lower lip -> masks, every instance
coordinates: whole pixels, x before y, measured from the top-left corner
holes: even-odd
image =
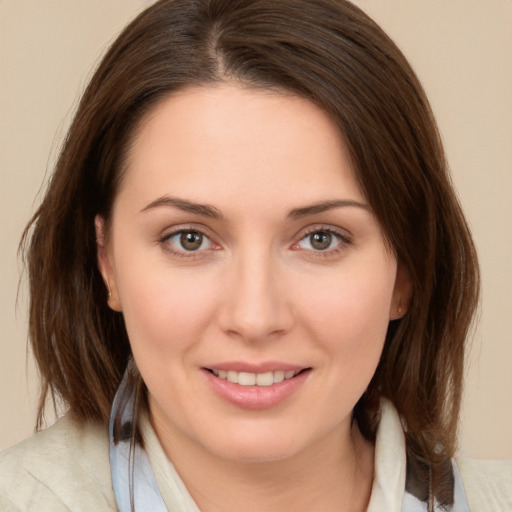
[[[294,377],[269,386],[242,386],[217,377],[207,370],[203,369],[210,384],[216,393],[222,398],[228,402],[238,407],[245,409],[257,410],[268,409],[277,406],[282,403],[297,391],[305,382],[311,370],[305,370]]]

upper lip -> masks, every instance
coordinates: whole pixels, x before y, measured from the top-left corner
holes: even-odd
[[[308,368],[307,366],[297,365],[283,362],[269,361],[258,363],[250,363],[238,361],[234,361],[232,362],[221,362],[205,366],[204,368],[211,370],[218,370],[242,372],[253,373],[262,373],[278,371],[299,371]]]

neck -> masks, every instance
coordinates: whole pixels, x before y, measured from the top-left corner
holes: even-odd
[[[284,460],[257,462],[243,462],[224,459],[207,452],[187,438],[171,436],[153,420],[154,429],[167,455],[171,460],[201,512],[232,512],[242,510],[246,512],[281,512],[286,509],[301,512],[316,510],[328,512],[362,512],[366,510],[370,498],[373,475],[373,446],[364,439],[355,425],[348,424],[330,433],[302,451]]]

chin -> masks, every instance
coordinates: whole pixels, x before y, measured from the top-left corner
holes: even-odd
[[[275,462],[286,460],[297,454],[299,450],[295,450],[290,447],[285,448],[281,446],[267,445],[257,444],[259,445],[245,446],[231,446],[224,449],[220,448],[217,452],[217,455],[222,458],[234,462],[251,464]]]
[[[260,428],[252,424],[252,428],[240,428],[235,432],[223,432],[222,436],[218,436],[213,439],[210,438],[211,443],[205,442],[202,446],[218,457],[235,462],[246,463],[258,463],[273,462],[288,459],[301,452],[308,443],[299,439],[284,430],[278,435],[276,435],[276,428],[270,429]]]

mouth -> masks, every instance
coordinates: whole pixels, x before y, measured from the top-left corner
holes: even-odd
[[[203,367],[202,369],[210,386],[219,397],[238,408],[250,410],[260,410],[269,409],[287,403],[304,387],[313,368],[268,362],[258,365],[237,362],[239,363],[224,363],[210,367]]]
[[[206,368],[206,370],[216,377],[225,381],[242,386],[251,386],[268,387],[294,378],[303,373],[311,370],[311,368],[305,368],[297,370],[288,370],[290,371],[281,370],[269,371],[261,373],[255,373],[249,372]]]

